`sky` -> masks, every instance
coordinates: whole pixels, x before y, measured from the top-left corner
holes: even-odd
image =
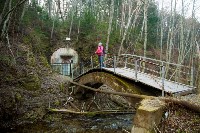
[[[183,0],[184,2],[184,9],[185,15],[186,17],[190,17],[192,16],[193,0]],[[155,0],[159,5],[159,9],[161,9],[162,7],[162,1],[163,1],[163,7],[165,10],[170,11],[171,9],[171,0],[159,0]],[[195,17],[200,23],[200,0],[194,0],[196,1],[195,4]],[[182,7],[182,0],[176,0],[177,2],[177,12],[181,13]],[[175,5],[175,0],[173,0],[173,5]]]

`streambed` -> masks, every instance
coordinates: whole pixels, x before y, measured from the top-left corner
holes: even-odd
[[[25,124],[12,129],[9,129],[4,132],[15,133],[64,133],[106,133],[104,132],[111,133],[113,132],[118,133],[122,133],[128,131],[130,132],[133,124],[133,118],[134,114],[124,114],[118,115],[120,114],[114,115],[102,115],[90,117],[88,116],[81,116],[69,115],[71,116],[62,115],[62,118],[58,117],[59,116],[54,115],[52,121],[47,120],[34,123]]]

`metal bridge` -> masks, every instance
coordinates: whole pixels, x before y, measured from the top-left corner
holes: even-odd
[[[71,69],[71,74],[72,78],[77,77],[79,77],[94,69],[95,69],[99,68],[100,72],[102,69],[104,72],[108,72],[113,74],[114,75],[120,76],[127,79],[132,80],[136,82],[139,82],[146,85],[162,91],[162,96],[164,96],[164,93],[177,94],[181,95],[186,94],[193,92],[195,88],[194,83],[195,79],[194,78],[194,72],[193,68],[187,67],[183,65],[172,63],[167,62],[145,57],[134,55],[127,54],[123,54],[120,56],[112,56],[107,58],[104,62],[104,63],[106,67],[100,69],[98,65],[98,61],[96,57],[97,56],[92,56],[89,60],[82,62],[79,66],[72,70]]]

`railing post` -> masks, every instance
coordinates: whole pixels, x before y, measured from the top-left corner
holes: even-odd
[[[137,70],[141,71],[141,67],[142,63],[141,65],[142,60],[141,62],[142,58],[140,56],[139,63],[139,69]]]
[[[141,61],[142,63],[142,72],[146,73],[145,72],[146,62],[146,57],[143,57],[143,60]]]
[[[84,65],[83,64],[82,74],[85,73]]]
[[[84,64],[82,60],[80,62],[80,74],[83,74],[84,72]]]
[[[73,73],[73,60],[70,61],[71,74],[71,75],[72,80],[74,76]]]
[[[114,73],[116,73],[116,69],[115,71],[116,65],[116,56],[114,56],[114,63],[113,61],[114,69]]]
[[[127,58],[128,58],[126,54],[125,59],[125,68],[127,68]]]
[[[72,70],[72,81],[74,77],[73,72],[73,67]]]
[[[162,66],[162,95],[164,98],[164,82],[165,78],[164,80],[165,74],[165,66]]]
[[[138,65],[138,60],[136,58],[135,63],[135,82],[137,82],[137,77]]]
[[[160,67],[160,77],[162,77],[162,67]],[[164,66],[164,64],[162,60],[161,66]]]
[[[63,76],[64,74],[63,69],[64,71],[63,67],[64,67],[62,63],[61,64],[61,72]]]
[[[194,71],[192,66],[191,69],[191,73],[190,86],[193,86],[194,84]]]
[[[91,68],[93,68],[93,59],[91,55]]]
[[[70,77],[72,74],[72,65],[70,61]],[[67,73],[67,72],[66,71],[66,73]]]

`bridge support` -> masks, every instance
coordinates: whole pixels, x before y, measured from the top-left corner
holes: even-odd
[[[160,123],[163,113],[165,107],[165,103],[164,102],[157,99],[145,99],[141,101],[141,104],[137,110],[136,115],[134,118],[134,125],[132,129],[131,133],[151,133],[155,126],[156,126]]]

